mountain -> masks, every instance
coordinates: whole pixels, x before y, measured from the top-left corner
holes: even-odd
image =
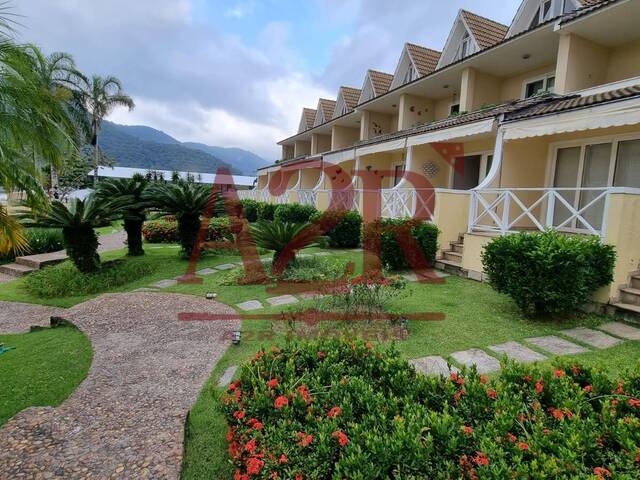
[[[104,120],[100,138],[100,145],[104,153],[119,166],[155,169],[159,169],[214,173],[220,167],[230,168],[232,173],[255,176],[255,169],[266,165],[270,162],[248,151],[238,148],[230,148],[211,146],[193,142],[181,142],[162,131],[146,126],[137,126],[121,125]]]

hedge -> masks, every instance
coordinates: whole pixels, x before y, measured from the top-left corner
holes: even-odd
[[[259,203],[257,211],[257,219],[265,221],[273,221],[274,217],[275,210],[277,205],[265,202],[257,202]]]
[[[399,270],[408,268],[414,265],[419,265],[421,258],[425,260],[428,266],[432,266],[435,261],[437,250],[437,242],[439,231],[435,225],[416,219],[382,219],[368,223],[363,230],[363,240],[364,248],[369,251],[380,251],[380,259],[383,267],[392,270]],[[417,243],[418,250],[406,248],[399,243],[397,239],[408,235],[409,233]]]
[[[239,201],[242,207],[243,216],[251,223],[258,221],[258,212],[259,202],[251,199],[244,199]]]
[[[283,223],[305,223],[309,222],[310,218],[318,212],[316,208],[312,205],[294,204],[281,204],[276,207],[273,219]]]
[[[324,234],[329,238],[329,246],[335,248],[355,248],[360,246],[362,235],[362,217],[359,212],[347,210],[328,210],[321,213],[319,212],[313,215],[310,220],[317,223],[322,216],[322,223],[330,224],[336,225]]]
[[[228,426],[228,451],[237,479],[411,479],[507,479],[511,478],[560,479],[637,478],[640,465],[640,365],[616,382],[593,370],[573,363],[558,363],[555,368],[509,363],[492,380],[469,369],[446,377],[420,375],[393,348],[383,349],[362,342],[326,341],[299,344],[292,342],[283,347],[259,352],[250,362],[242,366],[239,377],[222,396],[221,403]]]
[[[613,271],[616,256],[614,247],[602,243],[598,237],[590,236],[566,235],[551,230],[539,233],[521,233],[497,237],[486,246],[482,254],[483,267],[490,283],[495,290],[509,295],[524,313],[534,315],[546,313],[555,313],[573,310],[588,302],[597,289],[613,281]]]
[[[177,220],[173,219],[165,219],[153,220],[145,222],[142,229],[142,233],[145,240],[149,243],[176,243],[179,241]],[[229,217],[215,217],[210,219],[209,227],[207,236],[205,240],[210,241],[215,241],[232,240]]]

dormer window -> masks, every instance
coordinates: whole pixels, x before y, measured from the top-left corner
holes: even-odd
[[[533,28],[550,19],[552,14],[552,0],[544,0],[536,10],[536,11],[530,25],[530,28]]]
[[[471,47],[471,39],[468,32],[465,32],[463,36],[455,58],[455,60],[460,60],[466,57],[470,53]]]
[[[411,82],[414,78],[415,74],[415,70],[414,69],[413,64],[410,63],[408,68],[403,79],[402,84],[405,84]]]

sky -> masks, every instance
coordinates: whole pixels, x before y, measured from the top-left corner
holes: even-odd
[[[404,43],[409,41],[441,51],[459,8],[463,8],[509,25],[521,0],[384,0],[82,0],[13,0],[14,11],[20,16],[19,40],[38,44],[45,52],[64,51],[73,55],[80,70],[87,74],[114,75],[122,81],[126,92],[135,99],[136,107],[132,112],[123,109],[114,111],[108,119],[122,124],[150,126],[164,131],[182,141],[196,141],[211,145],[245,148],[271,161],[279,158],[280,150],[276,142],[296,133],[303,106],[315,108],[319,97],[335,99],[340,85],[361,88],[366,69],[371,68],[393,73]]]

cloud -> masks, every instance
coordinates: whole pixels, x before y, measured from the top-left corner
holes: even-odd
[[[225,13],[225,16],[237,19],[241,19],[248,16],[253,14],[255,10],[255,2],[250,1],[248,2],[240,2],[227,9]]]

